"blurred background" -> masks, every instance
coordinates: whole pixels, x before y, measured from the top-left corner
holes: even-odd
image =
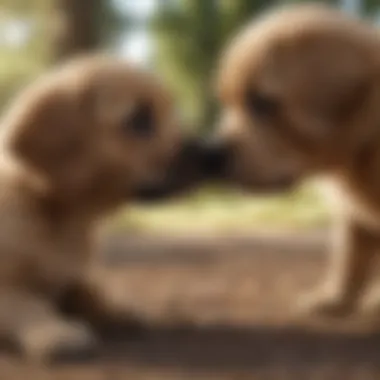
[[[258,12],[268,7],[302,0],[165,0],[0,0],[0,107],[4,107],[15,92],[55,62],[78,52],[98,49],[107,50],[151,68],[163,76],[177,95],[179,107],[191,126],[207,133],[212,127],[217,110],[214,102],[212,83],[214,66],[220,51],[231,35]],[[205,189],[185,200],[155,207],[132,209],[118,217],[118,223],[135,229],[168,230],[181,230],[188,229],[228,231],[262,227],[299,228],[324,226],[327,220],[326,213],[312,185],[308,185],[282,197],[248,198],[234,192],[218,189]],[[380,0],[329,0],[328,2],[343,8],[348,12],[354,12],[380,22]]]
[[[121,231],[107,240],[106,250],[112,272],[106,279],[106,285],[125,300],[127,309],[151,327],[147,334],[133,335],[106,346],[102,359],[87,366],[53,368],[44,372],[0,357],[0,379],[129,379],[205,379],[292,379],[351,380],[380,379],[380,334],[366,331],[365,326],[355,321],[338,321],[309,329],[294,323],[293,317],[299,294],[314,287],[322,278],[326,265],[328,212],[318,196],[313,183],[309,183],[292,193],[274,197],[249,197],[228,189],[206,188],[185,199],[151,207],[134,206],[122,211],[111,223],[111,228]],[[55,63],[77,53],[102,49],[137,62],[159,73],[174,90],[180,108],[190,127],[206,133],[212,130],[217,111],[212,88],[214,64],[226,41],[246,22],[267,7],[300,0],[0,0],[0,108],[4,108],[16,92]],[[330,3],[380,24],[380,0],[329,0]]]

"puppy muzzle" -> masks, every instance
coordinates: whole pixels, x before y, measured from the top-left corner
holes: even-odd
[[[184,141],[181,148],[170,164],[161,182],[157,183],[145,184],[138,189],[136,197],[138,201],[148,202],[161,200],[186,193],[200,186],[205,182],[214,181],[224,178],[227,172],[227,168],[229,160],[229,154],[228,149],[211,140],[197,139],[189,139]]]

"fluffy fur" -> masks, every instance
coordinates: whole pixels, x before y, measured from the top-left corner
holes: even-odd
[[[10,343],[30,358],[48,360],[65,355],[87,354],[95,348],[97,338],[92,328],[105,323],[121,322],[126,318],[120,305],[111,304],[110,297],[102,292],[96,278],[97,268],[95,235],[99,221],[123,203],[137,199],[141,195],[168,194],[179,183],[167,173],[181,173],[185,178],[191,165],[184,169],[177,163],[184,150],[189,151],[176,119],[170,95],[165,87],[152,75],[112,58],[99,56],[78,58],[59,67],[44,75],[21,94],[6,112],[1,125],[0,190],[0,320],[0,340]],[[64,312],[70,312],[71,318],[64,316]]]
[[[221,123],[218,129],[218,136],[229,157],[228,178],[252,192],[286,190],[304,178],[322,177],[329,185],[336,224],[328,276],[319,290],[303,299],[302,304],[308,311],[330,315],[340,315],[355,311],[363,292],[380,245],[380,33],[374,26],[323,5],[310,4],[292,6],[270,11],[248,26],[232,40],[222,56],[218,79],[218,87],[222,108]],[[380,309],[380,294],[372,302],[372,307]]]

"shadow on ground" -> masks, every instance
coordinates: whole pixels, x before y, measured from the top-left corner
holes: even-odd
[[[192,379],[212,380],[243,379],[300,379],[363,380],[380,378],[380,330],[369,330],[367,325],[359,320],[317,322],[309,320],[293,320],[292,313],[298,294],[316,285],[323,272],[326,256],[326,235],[320,233],[308,236],[272,236],[220,238],[188,237],[178,239],[157,237],[116,238],[109,246],[107,257],[111,273],[109,282],[122,296],[132,313],[141,317],[142,323],[137,330],[117,331],[106,337],[99,356],[90,362],[60,365],[42,369],[31,368],[12,358],[0,357],[0,379],[12,380],[21,379],[117,380],[162,379],[169,380]]]
[[[189,371],[196,369],[209,371],[238,370],[257,370],[274,366],[283,366],[298,369],[316,368],[323,366],[348,367],[352,368],[366,366],[380,372],[380,333],[341,333],[314,331],[299,327],[279,327],[257,326],[242,328],[230,326],[212,326],[194,328],[190,327],[159,329],[147,331],[141,336],[132,340],[108,341],[107,350],[103,353],[104,358],[124,361],[138,365],[169,368],[180,367]]]

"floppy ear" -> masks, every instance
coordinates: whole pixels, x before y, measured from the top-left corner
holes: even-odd
[[[37,94],[28,94],[16,104],[6,126],[9,130],[8,143],[8,147],[13,154],[24,162],[29,166],[45,175],[54,175],[55,172],[61,170],[67,162],[76,154],[80,147],[81,139],[80,129],[78,123],[78,112],[73,101],[67,92],[57,90],[56,92],[48,91]]]
[[[342,83],[337,82],[330,99],[330,103],[327,107],[328,115],[335,121],[342,122],[349,121],[353,115],[360,113],[361,109],[370,103],[372,94],[373,85],[371,79],[366,75],[348,77],[347,80],[340,82]]]

